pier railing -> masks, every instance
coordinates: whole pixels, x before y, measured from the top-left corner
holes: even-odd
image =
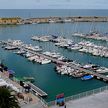
[[[102,92],[106,90],[108,90],[108,86],[104,86],[104,87],[99,88],[88,91],[75,95],[70,96],[65,98],[65,102],[72,101],[70,100],[75,100],[85,97],[95,94]],[[52,102],[48,102],[47,105],[48,106],[52,106],[56,104],[56,101],[50,101]]]
[[[48,108],[48,103],[42,98],[40,98],[40,100],[44,108]],[[50,106],[52,106],[51,104]]]

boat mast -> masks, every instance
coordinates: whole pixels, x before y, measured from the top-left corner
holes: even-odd
[[[78,28],[77,28],[78,26],[78,22],[75,22],[74,33],[78,33]]]
[[[89,33],[93,32],[92,27],[93,29],[93,23],[95,22],[92,21],[90,26]]]

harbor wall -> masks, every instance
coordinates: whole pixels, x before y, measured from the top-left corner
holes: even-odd
[[[13,17],[9,18],[0,18],[0,24],[8,24],[6,25],[11,24],[19,24],[20,23],[22,19],[19,17]]]
[[[69,22],[67,23],[78,22],[108,22],[108,16],[105,17],[101,16],[103,17],[97,16],[73,16],[69,17],[43,17],[39,18],[41,17],[37,18],[29,18],[25,19],[18,17],[3,18],[0,18],[0,24],[8,24],[6,25],[11,24],[27,24],[42,23],[65,23]]]

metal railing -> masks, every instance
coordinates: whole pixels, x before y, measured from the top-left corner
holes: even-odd
[[[46,101],[42,98],[40,98],[41,104],[42,102],[43,107],[48,108],[48,105]]]
[[[106,90],[108,90],[108,86],[104,86],[104,87],[99,88],[88,91],[80,93],[80,94],[70,96],[65,98],[65,102],[72,101],[70,100],[75,100],[85,97],[95,94],[102,92]],[[55,99],[54,101],[49,102],[48,101],[47,106],[52,106],[56,104],[56,103]]]

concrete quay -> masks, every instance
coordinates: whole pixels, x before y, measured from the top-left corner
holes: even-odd
[[[104,91],[100,93],[94,94],[90,96],[84,97],[76,100],[72,100],[68,102],[66,102],[66,108],[108,108],[108,104],[107,99],[108,101],[108,97],[107,93],[108,95],[108,90],[107,90],[105,91]],[[51,108],[63,108],[65,107],[61,107],[55,105],[53,106],[49,107]]]

